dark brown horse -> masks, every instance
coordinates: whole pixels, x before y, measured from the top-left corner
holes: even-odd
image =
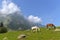
[[[52,29],[52,26],[55,30],[56,28],[54,24],[47,24],[46,26],[47,28],[51,27]]]

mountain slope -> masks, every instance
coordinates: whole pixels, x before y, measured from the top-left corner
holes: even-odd
[[[39,23],[33,23],[28,21],[23,15],[18,12],[15,13],[7,15],[1,15],[0,18],[0,23],[2,21],[6,27],[10,28],[8,29],[16,30],[20,30],[23,29],[21,30],[29,29],[33,26],[37,26],[42,27],[43,25]]]

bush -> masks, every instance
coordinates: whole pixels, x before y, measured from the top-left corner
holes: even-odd
[[[0,33],[6,33],[7,32],[7,28],[5,27],[0,27]]]

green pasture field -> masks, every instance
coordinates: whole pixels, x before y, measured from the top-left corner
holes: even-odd
[[[18,31],[11,31],[6,33],[0,34],[0,40],[3,40],[4,37],[7,37],[8,39],[9,40],[18,40],[17,37],[22,34],[25,34],[26,36],[26,38],[22,40],[60,40],[60,31],[48,30],[45,28],[41,28],[40,32],[33,32],[30,30]]]

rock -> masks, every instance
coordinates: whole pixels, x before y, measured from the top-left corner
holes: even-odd
[[[24,34],[22,34],[18,36],[18,39],[21,40],[19,39],[23,39],[27,36]]]
[[[4,37],[3,40],[8,40],[8,38],[6,37]]]
[[[60,29],[55,29],[55,31],[60,31]]]

